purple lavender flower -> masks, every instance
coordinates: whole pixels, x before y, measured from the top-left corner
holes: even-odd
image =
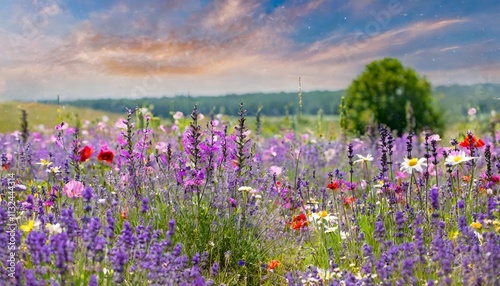
[[[146,213],[149,209],[149,199],[146,197],[145,196],[142,200],[141,211],[141,213]]]
[[[106,227],[103,232],[105,237],[109,240],[111,240],[114,238],[115,226],[115,219],[114,221],[112,210],[108,210],[106,213],[106,221],[107,223]]]
[[[50,247],[52,252],[55,256],[55,266],[59,269],[59,273],[64,277],[73,261],[73,257],[74,245],[69,238],[68,234],[65,232],[61,232],[63,233],[53,235],[50,239]]]
[[[125,270],[126,265],[128,261],[128,258],[126,250],[123,247],[119,246],[112,249],[111,252],[110,260],[112,264],[112,267],[114,271],[113,275],[113,281],[116,283],[120,283],[123,281],[124,277],[123,275]]]
[[[386,233],[383,220],[379,217],[376,222],[375,225],[374,238],[375,238],[380,242],[381,242],[385,239]]]
[[[219,269],[219,264],[218,262],[214,262],[210,270],[210,275],[214,276],[214,277],[218,275]]]
[[[90,279],[88,286],[98,286],[98,282],[97,277],[95,274],[93,274]]]
[[[433,208],[435,211],[439,210],[439,190],[437,186],[435,186],[431,188],[429,192],[429,197],[431,201],[431,204]]]
[[[133,233],[132,227],[131,226],[128,220],[124,222],[122,231],[118,239],[117,245],[125,247],[127,250],[131,250],[135,247],[136,239]]]
[[[26,269],[24,273],[26,281],[26,286],[37,286],[41,285],[37,280],[35,274],[32,270],[28,269]],[[43,282],[43,279],[42,280]]]
[[[61,215],[60,220],[66,231],[67,235],[70,240],[72,240],[77,236],[80,234],[80,228],[75,218],[74,217],[73,207],[71,205],[66,209],[61,210]]]
[[[395,237],[399,237],[400,238],[404,237],[404,231],[403,233],[404,225],[404,221],[405,223],[403,212],[399,211],[397,211],[395,215],[395,218],[397,227],[397,231],[394,235]]]

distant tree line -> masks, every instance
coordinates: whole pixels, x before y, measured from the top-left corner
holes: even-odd
[[[154,106],[153,114],[163,117],[169,117],[171,112],[180,111],[188,115],[192,110],[194,105],[198,104],[199,111],[204,114],[219,113],[236,116],[238,111],[238,103],[243,102],[248,115],[253,116],[262,105],[262,115],[273,116],[282,116],[286,114],[294,115],[300,112],[298,93],[282,93],[259,93],[236,95],[198,97],[186,96],[126,99],[113,99],[65,100],[64,96],[61,97],[61,104],[113,112],[123,114],[126,108]],[[478,84],[466,86],[459,85],[439,86],[433,89],[433,93],[438,105],[442,107],[446,120],[454,118],[460,119],[467,115],[467,110],[472,107],[476,107],[480,113],[489,112],[493,110],[500,111],[500,84]],[[303,99],[302,114],[316,115],[321,108],[324,115],[338,115],[341,98],[346,93],[342,91],[319,91],[303,92]],[[40,101],[44,103],[57,104],[57,100]]]
[[[130,108],[137,107],[147,107],[154,106],[153,114],[163,117],[169,117],[172,112],[180,111],[186,114],[190,114],[196,103],[200,112],[204,114],[215,114],[220,113],[235,116],[238,114],[238,103],[243,102],[248,115],[255,115],[259,107],[262,106],[262,115],[273,116],[282,116],[286,114],[292,115],[297,114],[302,111],[303,114],[317,114],[321,108],[324,114],[338,114],[340,101],[343,91],[313,91],[311,92],[303,92],[302,97],[303,101],[302,110],[300,110],[298,93],[259,93],[239,95],[212,96],[200,97],[183,96],[152,98],[126,99],[100,99],[65,101],[62,97],[61,104],[107,111],[118,113],[123,113],[126,107]],[[57,100],[52,101],[43,101],[44,103],[57,104]]]

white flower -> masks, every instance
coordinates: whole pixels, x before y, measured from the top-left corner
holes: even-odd
[[[334,226],[332,227],[328,227],[325,229],[325,233],[330,233],[335,232],[338,228],[338,226]]]
[[[113,270],[108,270],[108,269],[104,267],[102,271],[103,271],[104,276],[108,276],[106,275],[111,274],[113,273]]]
[[[359,159],[354,161],[353,163],[365,163],[370,162],[374,160],[373,156],[370,154],[369,153],[366,157],[358,154],[355,155],[358,156]]]
[[[262,199],[262,196],[258,194],[252,194],[252,198],[253,197],[258,200]]]
[[[348,238],[349,234],[347,232],[341,231],[340,234],[342,240],[346,240],[344,239]]]
[[[47,169],[46,172],[49,173],[55,174],[57,173],[61,173],[61,167],[57,166],[58,167],[52,167]]]
[[[37,231],[39,228],[41,224],[41,221],[38,220],[34,222],[33,230]]]
[[[325,280],[325,282],[330,280],[334,278],[334,273],[332,272],[328,269],[324,270],[326,269],[317,268],[318,274],[318,275],[321,279]]]
[[[62,228],[60,224],[59,223],[55,224],[46,223],[46,228],[52,236],[54,234],[58,234],[62,233]]]
[[[105,201],[105,199],[98,199],[97,203],[98,201],[98,204],[103,204]]]
[[[178,120],[182,118],[184,116],[182,112],[178,111],[177,112],[173,114],[173,118],[176,120]]]
[[[315,221],[316,223],[321,224],[321,220],[323,220],[331,223],[337,220],[338,219],[337,217],[327,213],[326,211],[318,211],[320,212],[315,212],[310,215],[309,217],[311,221]]]
[[[49,161],[44,159],[40,159],[40,161],[41,162],[37,163],[36,164],[48,167],[49,166],[53,163]]]
[[[384,182],[383,180],[379,180],[378,182],[377,180],[377,184],[373,185],[374,188],[382,188],[384,186]]]
[[[241,187],[237,190],[242,191],[250,192],[252,189],[252,188],[253,187],[243,186]]]
[[[401,164],[400,170],[407,173],[411,174],[413,170],[415,170],[419,172],[423,172],[423,167],[427,166],[426,159],[424,158],[416,159],[418,158],[407,159],[409,158],[404,158],[404,162],[402,163]]]
[[[333,148],[330,148],[328,149],[324,152],[325,158],[327,162],[331,161],[335,156],[337,151]]]
[[[460,163],[474,159],[474,157],[467,157],[464,151],[452,151],[445,160],[445,165],[448,166],[452,166],[460,164]]]

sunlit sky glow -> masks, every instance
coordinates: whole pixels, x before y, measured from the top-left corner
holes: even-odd
[[[114,97],[122,98],[187,94],[196,95],[219,95],[231,93],[297,91],[299,75],[304,90],[336,90],[345,88],[362,70],[365,65],[373,60],[388,56],[399,58],[405,65],[413,67],[436,85],[500,82],[500,0],[471,1],[443,0],[439,1],[371,0],[347,1],[330,0],[288,1],[225,0],[219,1],[197,0],[104,1],[100,0],[4,0],[0,4],[0,99],[54,99],[57,93],[64,99]]]

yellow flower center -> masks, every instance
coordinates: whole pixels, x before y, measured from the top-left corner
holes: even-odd
[[[459,156],[457,156],[454,158],[454,162],[457,163],[461,161],[463,159]]]
[[[327,212],[325,211],[320,211],[318,214],[319,216],[323,218],[327,216]]]
[[[417,158],[413,158],[409,160],[408,165],[408,166],[412,167],[418,164],[418,162]]]
[[[482,224],[478,222],[472,222],[470,226],[475,229],[477,230],[481,230],[482,228]]]

